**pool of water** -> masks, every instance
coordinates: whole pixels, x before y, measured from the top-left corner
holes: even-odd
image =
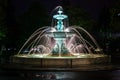
[[[75,72],[73,71],[74,72],[66,71],[38,71],[24,70],[20,71],[22,70],[15,70],[17,71],[13,70],[0,70],[0,80],[120,80],[120,70],[107,70],[91,71],[83,71]]]

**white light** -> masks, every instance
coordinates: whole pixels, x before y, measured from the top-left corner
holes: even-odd
[[[96,51],[101,51],[103,50],[98,48],[96,49],[94,50]]]
[[[120,16],[120,13],[118,13],[118,16]]]
[[[55,28],[51,28],[51,32],[55,32],[57,30]]]
[[[80,48],[84,46],[82,45],[81,43],[79,46]]]
[[[60,14],[64,12],[59,10],[58,13]]]
[[[67,32],[70,32],[69,28],[67,28],[63,31]]]

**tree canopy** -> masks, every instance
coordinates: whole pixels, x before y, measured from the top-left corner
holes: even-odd
[[[95,22],[87,12],[88,11],[86,11],[83,9],[79,7],[70,6],[66,6],[65,11],[67,14],[69,18],[69,21],[70,25],[75,25],[80,26],[84,28],[89,31],[91,31],[93,27],[94,23]]]
[[[0,0],[0,40],[2,40],[6,35],[6,21],[5,18],[6,20],[6,15],[7,1],[9,0]]]
[[[117,33],[120,32],[120,1],[116,3],[113,7],[109,9],[110,15],[110,21],[109,25],[111,29],[111,32]]]

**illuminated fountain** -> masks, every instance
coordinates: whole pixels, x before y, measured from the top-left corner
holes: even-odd
[[[59,6],[55,8],[55,12],[56,11],[58,12],[54,15],[53,16],[52,25],[50,26],[43,27],[36,30],[28,39],[25,43],[20,50],[16,56],[15,54],[12,58],[12,61],[15,63],[34,64],[40,65],[46,67],[50,67],[48,66],[55,67],[57,66],[62,67],[69,66],[73,67],[78,66],[82,64],[89,64],[104,63],[109,62],[110,59],[108,55],[103,54],[102,50],[99,46],[96,41],[86,30],[79,26],[68,26],[68,16],[64,14],[63,15],[63,10],[61,6]]]

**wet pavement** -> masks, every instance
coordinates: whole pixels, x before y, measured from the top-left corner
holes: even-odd
[[[74,67],[62,67],[56,66],[58,67],[54,66],[54,69],[52,65],[52,67],[42,67],[39,65],[32,65],[28,64],[30,65],[26,64],[13,64],[15,63],[11,64],[12,63],[8,64],[10,63],[6,64],[2,64],[0,65],[2,69],[13,70],[34,70],[38,71],[36,70],[45,71],[91,71],[106,70],[112,70],[119,69],[120,68],[119,65],[107,64],[101,64],[91,65],[93,64],[85,65],[81,65]]]
[[[73,71],[74,72],[69,71],[71,72],[67,71],[27,71],[29,70],[25,71],[21,71],[5,70],[0,70],[0,80],[120,80],[120,70],[107,70],[91,71],[83,71],[75,72]]]
[[[39,66],[27,65],[28,66],[24,65],[20,66],[19,64],[14,65],[12,64],[3,64],[1,65],[0,76],[0,80],[120,80],[120,69],[119,65],[113,65],[109,64],[103,65],[82,65],[78,67],[80,68],[39,68]]]
[[[40,68],[39,65],[33,65],[17,64],[0,64],[0,80],[120,80],[120,67],[119,60],[117,59],[114,61],[112,61],[112,64],[106,64],[102,65],[104,64],[92,65],[82,65],[78,67],[68,68]]]

